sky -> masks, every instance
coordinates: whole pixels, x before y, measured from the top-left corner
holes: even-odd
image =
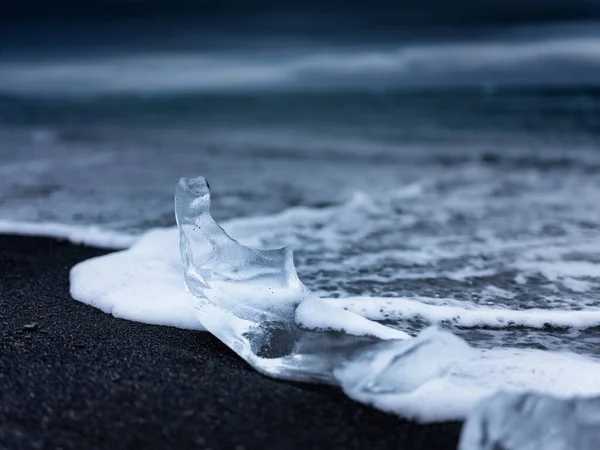
[[[53,0],[23,0],[0,3],[0,93],[20,95],[80,95],[122,92],[274,90],[307,89],[382,89],[417,86],[569,84],[600,84],[600,1],[566,0],[466,0],[455,2],[441,0],[401,1],[311,0],[287,2],[230,0],[201,2],[192,0]]]

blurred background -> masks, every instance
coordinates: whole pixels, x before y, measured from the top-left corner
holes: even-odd
[[[38,0],[27,0],[19,2],[5,2],[0,6],[2,55],[0,90],[7,94],[81,95],[248,91],[331,90],[347,89],[377,91],[399,88],[475,86],[490,90],[498,86],[551,85],[595,85],[599,76],[598,45],[600,3],[588,0],[466,0],[454,5],[437,0],[387,2],[383,0],[338,2],[332,0],[279,2],[262,0],[250,2],[238,0],[197,2],[190,0],[93,0],[86,2],[59,0],[50,3]]]
[[[343,201],[359,189],[386,192],[396,186],[438,175],[448,165],[465,168],[467,164],[567,168],[596,167],[600,68],[600,2],[580,0],[466,0],[455,4],[439,0],[403,1],[258,1],[126,0],[55,1],[25,0],[0,4],[0,217],[8,230],[13,222],[95,225],[135,233],[153,226],[173,224],[170,198],[175,180],[182,174],[204,174],[220,186],[216,215],[223,218],[278,211],[294,205],[319,206]]]

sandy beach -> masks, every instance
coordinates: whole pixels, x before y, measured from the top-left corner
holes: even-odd
[[[0,241],[0,448],[13,449],[53,448],[199,448],[248,449],[293,448],[456,449],[461,424],[447,423],[422,426],[351,401],[335,388],[281,382],[259,375],[210,334],[120,320],[74,300],[69,297],[69,270],[74,264],[108,251],[45,238],[2,235]]]

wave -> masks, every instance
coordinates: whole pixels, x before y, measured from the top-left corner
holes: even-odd
[[[599,245],[597,240],[572,240],[564,238],[528,238],[522,241],[492,239],[484,242],[470,242],[468,247],[440,247],[436,240],[421,241],[425,249],[401,250],[376,248],[349,256],[344,256],[343,267],[359,267],[370,268],[357,279],[362,282],[386,284],[392,279],[405,280],[437,280],[445,278],[458,283],[470,283],[473,279],[493,276],[502,272],[502,268],[467,266],[461,269],[431,270],[449,259],[476,258],[484,251],[505,255],[509,252],[517,252],[519,258],[506,260],[516,285],[526,286],[529,279],[541,276],[549,282],[560,283],[576,295],[596,288],[595,280],[600,272],[600,264],[594,261],[575,261],[562,258],[575,254],[584,255],[586,251]],[[84,262],[73,269],[74,298],[88,302],[120,317],[165,324],[183,324],[187,328],[198,328],[197,324],[188,322],[190,313],[181,294],[181,267],[176,228],[158,228],[145,232],[138,241],[131,235],[100,234],[104,243],[114,246],[134,244],[127,251]],[[271,248],[286,245],[321,254],[322,260],[300,268],[302,274],[340,269],[336,257],[330,263],[328,256],[344,250],[348,233],[357,241],[373,232],[369,217],[380,223],[389,217],[388,202],[420,200],[428,188],[425,184],[414,183],[397,189],[386,198],[374,198],[358,191],[344,203],[321,208],[298,206],[271,215],[236,218],[223,223],[224,229],[242,243],[259,248]],[[512,303],[517,293],[488,284],[479,292],[480,302],[419,296],[381,297],[342,294],[340,298],[327,300],[371,320],[401,320],[419,318],[431,324],[448,323],[462,327],[484,326],[494,328],[517,326],[543,328],[548,326],[570,328],[588,328],[600,325],[600,309],[577,296],[571,301],[565,298],[553,302],[549,296],[545,308],[521,306]],[[379,273],[376,268],[387,265],[391,260],[409,263],[407,269],[394,272],[392,277]],[[130,310],[126,302],[149,294],[153,300],[144,302],[147,316],[139,317],[137,304]],[[400,219],[393,216],[393,227],[398,228],[416,226],[411,216]],[[129,291],[135,286],[152,286],[144,295],[135,295]],[[73,234],[80,241],[99,241],[96,237]],[[161,303],[162,298],[170,298],[172,303],[166,311]],[[321,296],[328,296],[327,291],[316,289]],[[96,286],[89,292],[91,278]],[[87,228],[75,228],[80,233],[85,233]],[[346,273],[346,277],[356,277],[356,273]],[[107,276],[95,276],[104,271]],[[491,301],[494,307],[486,306]]]
[[[115,231],[93,225],[73,225],[49,222],[43,223],[4,220],[0,220],[0,233],[20,235],[50,237],[67,240],[75,244],[82,244],[110,249],[121,249],[129,247],[137,240],[138,236],[123,232]]]
[[[244,244],[260,248],[288,246],[298,250],[296,255],[300,274],[320,297],[341,297],[340,303],[370,319],[383,320],[419,319],[431,324],[446,323],[461,327],[484,326],[494,328],[516,326],[543,328],[548,325],[561,328],[587,328],[600,325],[596,296],[600,266],[590,252],[599,245],[598,240],[581,235],[538,236],[529,234],[519,238],[500,239],[494,234],[480,233],[474,237],[450,236],[448,225],[454,218],[443,209],[456,210],[464,205],[473,207],[458,194],[456,205],[447,189],[444,199],[440,198],[436,180],[405,185],[383,195],[373,196],[358,191],[343,203],[322,207],[295,206],[271,215],[244,217],[229,220],[222,225],[228,233]],[[120,317],[191,328],[199,326],[190,319],[182,297],[177,303],[181,269],[175,228],[156,228],[141,235],[90,225],[72,225],[56,223],[33,223],[2,220],[0,224],[0,232],[57,237],[76,243],[115,249],[131,248],[125,254],[122,270],[102,269],[104,263],[88,262],[96,273],[104,270],[105,275],[92,282],[98,284],[91,293],[76,293],[75,298],[103,297],[101,308]],[[156,301],[144,302],[147,316],[144,320],[135,314],[140,305],[128,309],[129,289],[136,283],[154,286],[149,292]],[[423,285],[435,284],[445,302],[424,294]],[[178,304],[171,312],[164,311],[158,304],[161,296]],[[91,276],[84,276],[73,285],[89,286]],[[434,213],[426,206],[428,197],[433,197],[437,207]],[[580,195],[581,204],[587,215],[591,211],[585,206],[584,197]],[[433,228],[433,235],[423,235],[424,227]],[[103,279],[113,280],[111,289],[103,285]],[[508,208],[515,208],[510,196],[505,199]],[[544,199],[533,197],[532,202],[539,204]],[[173,285],[162,284],[165,276]],[[586,192],[594,199],[596,190]],[[447,231],[438,235],[434,228]],[[423,222],[420,209],[429,222]],[[117,283],[121,272],[125,278]],[[420,286],[412,293],[411,286]],[[479,186],[477,194],[486,189]],[[496,227],[499,219],[492,217]],[[88,302],[100,305],[96,299]],[[528,230],[532,226],[524,220]],[[114,267],[121,267],[117,259]]]
[[[575,34],[481,40],[472,42],[406,44],[402,46],[365,49],[341,48],[323,51],[293,49],[281,54],[267,52],[267,57],[258,53],[251,58],[248,53],[216,55],[197,53],[169,53],[36,61],[3,61],[0,65],[0,91],[4,93],[96,95],[111,92],[153,92],[270,90],[318,88],[324,89],[356,88],[437,85],[482,85],[492,92],[494,84],[596,84],[600,70],[599,36],[594,32],[587,35]]]
[[[74,267],[71,273],[71,291],[73,298],[85,302],[117,317],[146,323],[175,326],[188,329],[203,329],[194,318],[193,310],[183,288],[183,270],[180,259],[177,228],[153,229],[143,235],[127,250],[92,259],[81,263]],[[419,318],[430,324],[448,323],[460,327],[474,327],[507,328],[516,326],[541,329],[548,327],[582,329],[600,326],[600,309],[590,308],[583,310],[529,308],[521,310],[496,307],[488,307],[473,303],[449,298],[349,296],[342,298],[326,298],[327,303],[344,309],[370,320],[391,322]],[[246,234],[263,219],[255,217],[246,219],[238,219],[224,224],[224,228],[236,232],[242,242],[256,245],[257,241],[239,232],[247,224]],[[273,217],[266,217],[262,223],[265,230],[272,230]]]

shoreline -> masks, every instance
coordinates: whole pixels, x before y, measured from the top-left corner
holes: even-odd
[[[345,397],[341,391],[331,387],[277,381],[258,374],[209,333],[142,324],[117,318],[69,298],[69,270],[76,263],[111,251],[71,243],[53,238],[0,234],[0,444],[0,448],[130,448],[143,445],[149,448],[300,448],[453,449],[457,446],[461,423],[420,425],[357,403]]]

